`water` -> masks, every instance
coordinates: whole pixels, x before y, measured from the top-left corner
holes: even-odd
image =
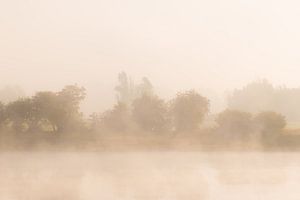
[[[146,199],[165,200],[206,200],[242,200],[262,200],[300,200],[300,153],[208,153],[186,152],[151,152],[103,153],[35,153],[29,152],[27,153],[0,153],[0,200],[7,200],[121,200],[142,200]]]

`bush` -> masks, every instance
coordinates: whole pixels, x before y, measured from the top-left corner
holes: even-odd
[[[114,108],[103,113],[100,117],[99,122],[101,127],[112,131],[119,132],[125,131],[129,128],[130,124],[130,117],[129,110],[127,105],[122,103],[119,103],[115,105]]]
[[[168,125],[168,110],[167,106],[164,101],[156,96],[144,95],[139,98],[138,98],[133,102],[132,109],[132,113],[133,119],[140,128],[146,131],[163,131],[167,129]]]
[[[259,131],[263,134],[268,136],[280,133],[285,127],[286,125],[286,121],[284,116],[278,113],[270,111],[265,111],[267,112],[262,112],[255,116],[254,120],[257,130]]]
[[[175,128],[178,131],[193,131],[197,129],[199,125],[204,119],[205,115],[208,113],[209,109],[209,100],[196,92],[192,90],[183,93],[179,93],[176,98],[171,101],[171,112]]]
[[[218,125],[219,130],[224,134],[241,138],[248,137],[249,135],[252,131],[252,115],[249,113],[236,110],[225,110],[218,115],[216,119],[216,122]]]

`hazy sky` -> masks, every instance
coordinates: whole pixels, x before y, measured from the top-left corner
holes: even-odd
[[[300,19],[300,1],[293,0],[209,0],[89,0],[0,0],[0,85],[15,84],[21,85],[28,92],[47,89],[59,89],[66,84],[77,83],[84,86],[88,89],[90,102],[108,102],[114,97],[113,90],[118,72],[125,71],[136,79],[146,76],[151,80],[161,93],[168,95],[187,88],[204,88],[214,90],[219,92],[243,85],[254,79],[265,78],[277,84],[285,84],[290,87],[300,86],[300,29],[298,24]]]

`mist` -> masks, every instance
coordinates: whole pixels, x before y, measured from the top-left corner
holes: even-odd
[[[300,3],[293,0],[284,1],[232,0],[227,1],[133,0],[44,0],[0,0],[0,199],[15,200],[44,200],[145,199],[165,200],[222,199],[299,199],[300,195],[297,189],[299,182],[300,114],[299,108],[300,96],[299,65],[300,29],[297,23],[300,18]]]
[[[114,96],[108,92],[108,88],[114,88],[117,73],[125,71],[136,79],[145,75],[156,84],[163,95],[170,96],[181,90],[192,88],[208,89],[219,93],[239,87],[257,79],[265,78],[277,85],[286,85],[290,87],[299,87],[297,74],[299,62],[297,54],[299,46],[299,41],[298,37],[300,29],[295,25],[299,16],[298,3],[294,1],[283,2],[279,1],[229,1],[225,2],[216,0],[208,2],[192,0],[184,3],[180,1],[153,1],[149,2],[132,0],[124,2],[118,1],[79,1],[49,1],[41,2],[33,0],[23,1],[0,1],[0,18],[1,22],[0,33],[0,72],[1,84],[8,85],[21,85],[29,94],[41,90],[57,90],[64,85],[77,83],[86,87],[89,92],[88,101],[94,105],[86,106],[88,111],[97,107],[102,109],[112,103]],[[98,96],[102,98],[101,103],[95,101]]]

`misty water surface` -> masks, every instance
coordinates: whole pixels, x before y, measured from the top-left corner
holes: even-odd
[[[102,153],[29,153],[0,153],[0,199],[7,200],[94,200],[102,199],[109,200],[124,199],[128,200],[161,199],[171,200],[176,199],[190,200],[197,199],[226,199],[230,200],[251,199],[277,200],[282,199],[291,200],[300,198],[299,186],[300,182],[300,164],[299,153],[206,153],[178,152]]]

